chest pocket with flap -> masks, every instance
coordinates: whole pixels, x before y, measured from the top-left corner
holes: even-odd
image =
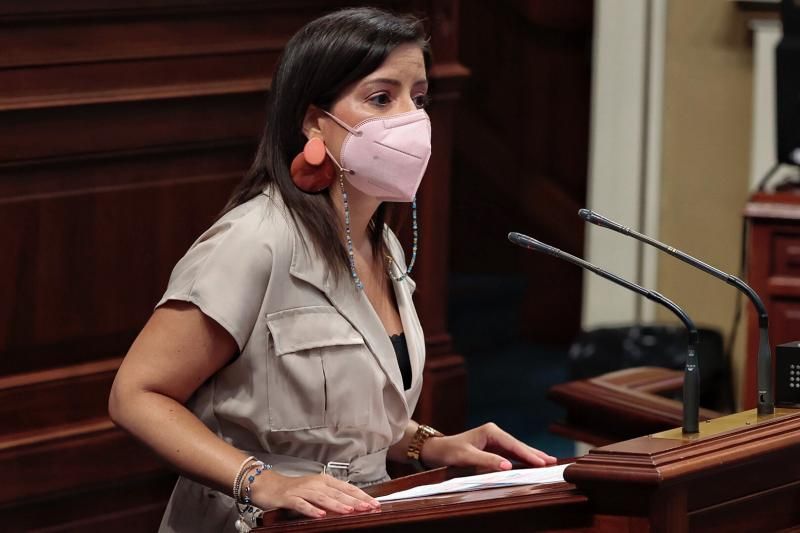
[[[274,431],[302,430],[338,424],[339,413],[332,412],[329,398],[338,396],[337,390],[349,387],[353,384],[331,381],[332,376],[341,375],[334,366],[358,364],[367,350],[361,335],[332,306],[312,306],[285,310],[267,315],[267,322],[270,333],[271,343],[267,369],[267,394],[270,429]]]

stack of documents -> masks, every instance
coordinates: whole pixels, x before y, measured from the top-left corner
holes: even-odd
[[[564,482],[563,472],[569,464],[548,467],[524,469],[503,471],[451,479],[441,483],[420,486],[376,498],[378,501],[385,502],[412,498],[427,497],[442,494],[520,485],[541,484],[546,484]]]

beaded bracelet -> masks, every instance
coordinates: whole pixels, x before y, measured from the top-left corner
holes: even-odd
[[[231,493],[234,499],[238,501],[238,497],[241,489],[241,483],[245,475],[249,468],[245,468],[252,462],[257,460],[254,456],[249,456],[241,463],[239,467],[235,478],[233,484],[232,491]]]
[[[249,470],[255,469],[255,473],[247,475],[247,481],[244,487],[244,497],[239,496],[238,501],[245,505],[245,512],[248,510],[252,501],[252,486],[258,476],[264,471],[272,469],[272,465],[267,464],[259,461],[253,464]]]
[[[244,496],[241,495],[241,485],[240,492],[236,498],[236,505],[239,516],[235,523],[236,530],[240,533],[247,533],[255,526],[258,518],[263,511],[252,505],[252,486],[256,479],[263,471],[272,469],[272,465],[266,464],[260,461],[257,461],[247,466],[245,470],[246,474],[246,481],[244,485]],[[256,473],[250,473],[254,468]]]
[[[248,533],[255,526],[258,519],[263,511],[251,505],[252,499],[252,485],[256,479],[263,471],[272,469],[272,465],[269,465],[251,456],[242,462],[234,482],[232,494],[239,516],[234,525],[237,532],[242,533]],[[254,469],[255,473],[251,473]]]

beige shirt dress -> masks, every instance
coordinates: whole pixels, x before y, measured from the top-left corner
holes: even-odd
[[[412,374],[411,388],[405,391],[392,342],[365,294],[357,290],[349,276],[337,283],[331,278],[304,230],[293,223],[276,189],[268,187],[263,193],[226,214],[201,235],[174,268],[167,289],[157,307],[170,300],[192,302],[233,336],[241,353],[202,385],[188,402],[188,407],[215,433],[231,445],[272,465],[277,472],[290,476],[320,473],[330,461],[350,463],[340,476],[361,487],[386,480],[386,450],[401,438],[420,395],[425,354],[423,333],[411,298],[415,283],[409,278],[393,284],[409,352]],[[238,513],[231,496],[182,477],[176,485],[160,527],[160,532],[233,532]],[[395,262],[393,275],[398,277],[405,269],[404,253],[394,234],[387,229],[387,241]]]

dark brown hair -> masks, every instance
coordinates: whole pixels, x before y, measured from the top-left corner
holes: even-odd
[[[289,172],[289,166],[294,156],[301,152],[307,139],[302,132],[302,123],[307,109],[311,104],[328,111],[344,89],[377,69],[397,46],[409,43],[417,43],[423,51],[426,71],[430,67],[431,57],[421,20],[411,16],[394,14],[377,8],[354,8],[340,10],[314,20],[299,30],[289,41],[276,68],[268,101],[267,121],[254,162],[245,177],[235,189],[223,212],[224,213],[260,194],[267,184],[275,183],[294,222],[303,224],[318,252],[337,278],[349,270],[348,256],[340,237],[341,227],[328,191],[316,194],[305,193],[294,185]],[[370,239],[376,251],[386,250],[383,236],[387,204],[380,204],[370,224]]]

